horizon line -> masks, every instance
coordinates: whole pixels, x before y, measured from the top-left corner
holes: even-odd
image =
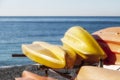
[[[29,16],[23,15],[25,16],[21,15],[17,15],[19,16],[0,16],[1,17],[120,17],[120,16],[36,16],[38,15],[33,16]]]

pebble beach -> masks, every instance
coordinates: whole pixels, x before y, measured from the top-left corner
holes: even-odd
[[[45,76],[45,71],[41,69],[38,69],[38,65],[34,64],[36,65],[30,65],[18,66],[8,67],[4,67],[0,68],[0,80],[15,80],[15,78],[17,78],[21,77],[23,71],[26,70],[37,74],[43,76]],[[59,80],[71,80],[58,74],[54,72],[49,70],[48,72],[48,76],[51,77],[52,77]],[[68,75],[73,76],[75,76],[75,74],[74,74],[76,70],[77,69],[71,69],[69,70],[68,71]],[[63,72],[63,74],[66,70],[65,69],[61,69],[60,71],[59,69],[59,72]]]

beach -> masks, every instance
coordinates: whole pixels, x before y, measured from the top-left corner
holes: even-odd
[[[20,77],[21,75],[24,70],[28,70],[28,66],[29,67],[29,71],[36,71],[31,68],[36,66],[32,65],[27,65],[25,66],[13,66],[9,67],[11,66],[6,67],[8,66],[0,68],[0,80],[15,80],[15,77]]]
[[[46,75],[44,70],[42,69],[38,69],[38,65],[34,64],[33,65],[29,65],[17,66],[9,67],[11,66],[7,67],[4,67],[0,68],[0,80],[15,80],[15,78],[21,77],[23,71],[25,70],[35,73],[39,75],[44,76]],[[67,78],[60,75],[61,74],[56,73],[53,71],[51,70],[53,69],[48,70],[48,76],[51,77],[52,77],[59,80],[70,80],[68,78],[72,76],[73,76],[77,75],[75,73],[78,68],[76,68],[68,70],[67,76],[68,74],[69,76],[68,75]],[[65,73],[66,71],[66,69],[61,69],[57,70],[57,71]]]

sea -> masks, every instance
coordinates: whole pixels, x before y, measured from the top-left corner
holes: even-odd
[[[90,34],[96,31],[104,28],[111,27],[120,26],[120,16],[1,16],[0,19],[0,67],[7,66],[24,65],[34,64],[35,62],[32,61],[26,57],[12,57],[12,54],[23,54],[21,49],[21,45],[24,44],[30,44],[35,41],[44,41],[53,44],[58,45],[62,45],[61,39],[64,35],[66,31],[70,28],[74,26],[80,26],[86,29]]]

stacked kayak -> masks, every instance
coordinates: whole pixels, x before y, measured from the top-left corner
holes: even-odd
[[[29,44],[23,44],[22,46],[22,50],[25,55],[33,61],[51,68],[72,68],[76,63],[79,64],[83,61],[91,64],[98,63],[100,59],[104,60],[104,63],[109,65],[104,65],[104,68],[100,68],[95,66],[90,65],[88,66],[81,66],[77,75],[74,80],[119,80],[120,71],[116,71],[120,68],[119,66],[120,62],[120,27],[111,27],[103,29],[102,29],[91,34],[86,30],[82,27],[78,26],[73,26],[75,27],[72,27],[66,31],[62,39],[61,40],[63,44],[64,45],[56,45],[41,41],[34,41],[33,43]],[[40,76],[30,72],[22,72],[25,74],[25,78],[24,76],[20,78],[16,78],[16,80],[21,80],[32,79],[37,78],[34,80],[56,80],[53,78],[49,78],[45,76]],[[109,67],[112,63],[114,66],[118,65],[118,66],[117,70],[113,70],[105,69],[106,66]],[[113,69],[113,67],[111,68]]]
[[[63,38],[61,39],[63,43],[63,46],[70,48],[77,54],[82,57],[85,61],[90,63],[94,63],[99,61],[99,59],[105,59],[106,57],[106,55],[99,45],[96,41],[90,34],[91,33],[89,33],[83,28],[79,26],[76,26],[72,27],[66,31],[66,32]]]
[[[53,68],[66,68],[64,67],[71,68],[73,66],[76,58],[76,54],[73,54],[73,52],[70,52],[70,50],[66,48],[63,48],[63,47],[59,45],[54,45],[46,42],[38,41],[40,42],[36,41],[31,44],[23,44],[22,46],[22,50],[25,55],[32,60],[40,64],[42,64],[48,67]]]
[[[65,65],[65,51],[60,48],[60,46],[54,45],[48,44],[50,43],[42,42],[35,42],[31,44],[23,44],[22,47],[23,52],[27,57],[36,62],[52,68],[63,68]]]
[[[104,62],[106,63],[104,64],[118,64],[116,65],[120,64],[120,27],[111,27],[103,29],[97,31],[93,33],[92,34],[97,41],[106,53],[108,57],[106,58]]]
[[[66,31],[62,39],[61,40],[63,44],[64,45],[56,45],[41,41],[35,41],[31,44],[23,44],[22,46],[22,50],[25,55],[32,60],[36,62],[44,65],[48,67],[55,68],[71,68],[77,63],[75,62],[79,62],[80,65],[81,61],[85,61],[89,63],[95,63],[99,61],[100,59],[104,59],[104,63],[107,64],[120,64],[120,27],[111,27],[103,29],[102,29],[91,34],[86,31],[83,27],[77,26],[73,26],[75,27],[72,27]]]
[[[94,63],[99,62],[100,59],[105,59],[107,57],[105,53],[93,37],[90,33],[89,33],[83,28],[79,26],[74,26],[67,30],[64,36],[61,40],[62,40],[63,45],[56,45],[41,41],[35,41],[31,44],[23,44],[22,46],[22,50],[25,55],[32,60],[40,64],[42,64],[48,67],[53,68],[71,68],[76,64],[74,63],[79,62],[81,64],[82,61],[85,61],[89,63]]]

